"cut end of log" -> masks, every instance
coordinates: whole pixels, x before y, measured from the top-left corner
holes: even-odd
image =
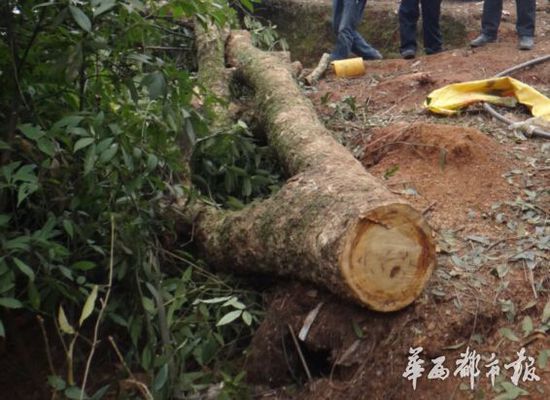
[[[357,224],[356,228],[346,241],[340,264],[341,272],[356,298],[368,307],[377,311],[389,312],[398,310],[410,304],[420,295],[432,272],[436,261],[435,247],[431,235],[431,231],[418,211],[405,204],[390,204],[371,211]]]

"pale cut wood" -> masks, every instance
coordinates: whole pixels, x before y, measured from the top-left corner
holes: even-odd
[[[329,67],[331,60],[330,54],[324,53],[315,69],[308,75],[307,75],[305,79],[306,83],[312,86],[315,85]]]

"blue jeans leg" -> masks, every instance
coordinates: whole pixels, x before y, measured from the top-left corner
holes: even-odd
[[[399,9],[398,14],[399,18],[400,38],[401,45],[400,46],[400,51],[411,50],[416,51],[417,46],[416,37],[417,23],[420,15],[419,8],[419,0],[402,0]]]
[[[517,17],[516,28],[517,32],[519,36],[528,36],[533,37],[535,34],[535,30],[536,0],[516,0]]]
[[[364,10],[366,4],[366,0],[333,0],[333,30],[336,36],[336,44],[331,56],[332,60],[346,59],[351,51],[360,56],[367,59],[371,58],[375,58],[378,53],[373,47],[368,44],[356,30],[362,18]]]

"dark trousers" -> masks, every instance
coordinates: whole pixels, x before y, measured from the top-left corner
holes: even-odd
[[[399,9],[400,38],[401,42],[400,51],[409,50],[416,50],[417,46],[416,39],[417,22],[420,16],[420,7],[422,12],[423,32],[423,41],[425,50],[427,54],[435,53],[442,49],[442,38],[439,23],[441,4],[441,0],[402,0]]]
[[[534,36],[535,30],[536,0],[516,0],[517,18],[516,25],[516,29],[519,36]],[[500,23],[503,5],[503,0],[485,0],[483,5],[482,26],[482,33],[493,39],[497,37],[498,30]]]

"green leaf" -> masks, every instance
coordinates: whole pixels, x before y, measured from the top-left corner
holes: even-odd
[[[76,153],[77,151],[86,147],[93,143],[95,139],[90,137],[84,137],[86,138],[82,138],[77,141],[74,146],[73,153]]]
[[[223,307],[228,306],[232,306],[232,307],[237,309],[242,310],[246,308],[246,305],[239,301],[238,301],[237,297],[230,297],[230,299],[221,306]]]
[[[501,328],[500,330],[499,328],[499,333],[504,337],[511,341],[515,341],[515,342],[519,341],[519,339],[513,331],[509,328]]]
[[[99,389],[90,399],[91,400],[99,400],[103,398],[103,397],[107,392],[111,385],[109,384],[107,384]]]
[[[143,86],[147,87],[148,92],[151,99],[155,99],[159,97],[165,93],[166,85],[165,79],[163,73],[159,71],[155,71],[145,76],[141,82]]]
[[[357,337],[357,338],[361,339],[365,338],[365,334],[363,330],[355,320],[352,320],[352,327],[354,332]]]
[[[74,226],[71,220],[66,219],[64,220],[63,221],[63,226],[65,230],[71,239],[73,239],[74,235]]]
[[[50,139],[46,137],[41,138],[37,140],[37,145],[40,150],[45,154],[51,157],[55,156],[55,146],[54,142]]]
[[[91,32],[91,26],[92,28],[91,22],[87,15],[80,9],[76,7],[71,5],[72,6],[69,6],[70,11],[75,21],[83,30],[87,32]]]
[[[246,325],[249,326],[252,324],[252,316],[248,311],[244,311],[242,315],[242,318]]]
[[[384,173],[384,179],[388,179],[394,175],[399,171],[399,165],[392,165],[391,167],[387,169]]]
[[[550,300],[548,300],[544,308],[541,319],[543,324],[550,320]]]
[[[23,304],[18,300],[14,298],[3,297],[1,298],[0,299],[0,306],[7,308],[15,309],[22,308]]]
[[[2,140],[0,140],[0,150],[10,150],[11,148],[11,146],[6,142]]]
[[[50,386],[57,391],[61,391],[65,389],[66,387],[66,383],[62,378],[57,375],[49,375],[47,379]]]
[[[86,155],[84,161],[84,175],[88,175],[91,171],[94,166],[97,159],[97,157],[95,153],[95,145],[93,145],[87,150]]]
[[[148,370],[150,368],[151,364],[151,358],[152,358],[151,354],[151,350],[149,346],[147,345],[146,345],[142,353],[141,360],[141,366],[146,370]]]
[[[62,118],[54,124],[52,128],[54,129],[58,129],[64,127],[74,127],[78,125],[84,118],[83,116],[77,115],[69,115]],[[71,132],[71,129],[67,131]]]
[[[39,139],[45,135],[45,134],[41,129],[40,127],[35,126],[31,124],[22,124],[18,126],[18,128],[26,137],[34,141],[38,140]]]
[[[203,300],[202,299],[198,299],[194,301],[193,305],[195,305],[199,303],[212,304],[224,302],[230,299],[233,296],[222,296],[224,297],[220,297]]]
[[[2,320],[0,320],[0,337],[5,337],[5,330]]]
[[[243,179],[242,194],[245,197],[249,197],[252,193],[252,188],[250,179],[247,177]]]
[[[533,322],[530,316],[525,316],[522,322],[522,329],[524,333],[524,337],[528,336],[533,330]]]
[[[41,300],[40,295],[35,284],[31,282],[29,282],[28,289],[28,295],[29,301],[31,305],[33,308],[38,310],[40,308]]]
[[[7,227],[8,225],[9,220],[11,219],[11,215],[5,214],[0,214],[0,227]]]
[[[96,267],[96,265],[94,262],[90,261],[82,260],[84,261],[79,261],[73,264],[72,267],[79,270],[84,271],[90,270]]]
[[[242,310],[236,310],[228,313],[221,318],[216,325],[217,326],[222,326],[228,324],[232,322],[241,316],[242,312]]]
[[[65,313],[62,307],[62,306],[59,307],[58,316],[58,323],[62,332],[69,334],[74,334],[75,332],[74,328],[70,325],[68,321]]]
[[[93,311],[95,306],[95,302],[97,298],[98,290],[98,285],[94,285],[92,290],[86,301],[82,310],[81,316],[79,321],[79,325],[82,326],[83,322],[90,316]]]
[[[83,397],[82,394],[82,389],[75,386],[71,386],[64,391],[64,395],[69,399],[74,400],[80,400],[81,398],[86,399],[88,399],[88,396],[84,393]]]
[[[30,195],[36,191],[38,190],[38,185],[35,183],[24,183],[19,186],[17,200],[17,207]]]
[[[255,11],[254,10],[253,5],[251,0],[240,0],[241,4],[247,8],[251,13]]]
[[[114,0],[105,0],[100,3],[99,7],[98,7],[93,10],[93,16],[94,18],[110,10],[116,5]]]
[[[504,381],[500,384],[505,391],[506,392],[495,397],[495,400],[513,400],[521,396],[530,394],[526,391],[514,385],[513,383]]]
[[[158,164],[158,158],[153,154],[149,154],[147,160],[147,169],[150,171],[154,170]]]
[[[156,309],[153,300],[147,297],[142,297],[142,303],[144,308],[147,312],[151,314],[155,314],[156,313]]]
[[[550,358],[550,349],[546,349],[542,351],[541,352],[538,357],[537,362],[539,368],[544,369],[545,369],[548,363],[548,359]]]
[[[101,155],[99,159],[99,162],[104,163],[106,163],[112,160],[114,156],[115,156],[118,149],[118,144],[113,144],[113,145],[105,150]]]
[[[14,262],[21,272],[27,276],[32,283],[35,279],[35,275],[34,272],[31,267],[30,267],[24,262],[18,258],[14,257],[13,258]]]
[[[164,364],[156,375],[153,384],[153,390],[155,391],[159,391],[165,384],[167,380],[168,374],[168,364]]]
[[[30,239],[32,239],[28,236],[20,236],[3,243],[3,248],[6,250],[21,250],[26,251],[30,250],[30,245],[29,247]]]

